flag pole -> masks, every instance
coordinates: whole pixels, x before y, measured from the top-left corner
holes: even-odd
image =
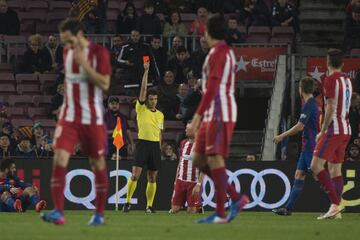
[[[115,148],[117,149],[116,152],[116,182],[115,199],[115,211],[118,211],[118,201],[119,201],[118,197],[119,181],[118,170],[119,172],[119,148]]]

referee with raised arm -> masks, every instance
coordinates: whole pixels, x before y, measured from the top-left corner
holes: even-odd
[[[156,192],[156,178],[161,162],[161,131],[163,130],[164,122],[164,117],[163,113],[156,109],[158,98],[157,91],[153,89],[147,90],[148,77],[149,67],[150,65],[148,56],[144,56],[144,72],[138,101],[136,103],[136,107],[138,131],[138,141],[135,152],[134,160],[134,164],[132,168],[132,175],[127,184],[127,195],[126,202],[123,208],[123,212],[130,212],[131,200],[137,186],[137,182],[141,174],[142,170],[146,165],[147,168],[147,183],[146,194],[147,202],[146,213],[155,213],[153,206],[153,203]]]

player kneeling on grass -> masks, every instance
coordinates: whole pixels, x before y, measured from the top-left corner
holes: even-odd
[[[186,201],[188,206],[187,211],[189,213],[195,213],[201,211],[201,186],[203,177],[203,173],[199,174],[199,170],[193,166],[192,158],[193,160],[193,151],[195,146],[194,139],[195,135],[186,131],[187,139],[183,140],[180,145],[180,152],[179,150],[180,159],[177,171],[173,194],[172,199],[172,205],[171,209],[168,213],[177,213],[185,204]]]
[[[1,164],[0,177],[0,211],[11,212],[22,212],[27,210],[30,206],[34,206],[36,211],[39,212],[46,207],[46,203],[44,200],[40,200],[38,191],[36,186],[34,186],[19,179],[16,174],[16,165],[12,160],[8,159]]]
[[[317,124],[318,120],[317,105],[316,101],[313,96],[314,88],[314,81],[311,77],[306,77],[300,81],[299,92],[301,97],[304,102],[299,120],[297,124],[287,131],[279,135],[274,137],[273,142],[277,143],[281,142],[284,138],[294,135],[302,131],[302,149],[297,165],[297,169],[295,173],[295,180],[290,194],[289,199],[285,207],[271,210],[276,214],[281,215],[290,215],[294,208],[295,203],[298,198],[303,190],[305,177],[307,172],[310,172],[311,163],[316,142],[315,143]]]

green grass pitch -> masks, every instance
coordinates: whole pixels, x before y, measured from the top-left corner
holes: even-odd
[[[127,214],[120,212],[106,211],[106,226],[92,227],[86,225],[91,215],[91,211],[66,211],[66,226],[57,226],[42,222],[37,213],[32,211],[24,213],[0,213],[0,240],[32,239],[57,240],[90,240],[94,239],[109,240],[113,239],[120,240],[130,240],[134,239],[143,240],[147,239],[162,240],[192,239],[197,240],[224,240],[229,239],[233,240],[272,239],[279,240],[283,239],[290,240],[296,239],[303,240],[320,239],[332,240],[360,239],[360,214],[345,213],[342,220],[327,220],[321,221],[315,220],[319,213],[295,213],[289,217],[276,216],[269,212],[242,212],[232,223],[224,225],[198,225],[193,222],[204,215],[189,215],[183,212],[175,215],[170,215],[164,211],[149,215],[141,211],[133,211]]]

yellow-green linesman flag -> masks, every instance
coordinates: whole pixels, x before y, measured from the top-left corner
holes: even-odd
[[[114,146],[118,149],[121,149],[124,145],[123,134],[122,132],[121,121],[120,117],[117,117],[117,123],[112,136],[114,140],[113,141]]]

